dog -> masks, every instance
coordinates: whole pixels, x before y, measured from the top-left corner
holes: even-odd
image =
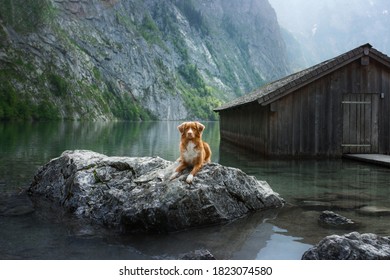
[[[194,177],[204,164],[210,162],[212,152],[208,143],[204,142],[202,139],[202,133],[206,127],[199,122],[185,122],[177,127],[181,135],[180,146],[180,152],[179,165],[174,172],[170,178],[172,180],[177,177],[179,173],[180,173],[188,167],[193,167],[192,170],[186,179],[186,182],[190,184],[192,183]]]

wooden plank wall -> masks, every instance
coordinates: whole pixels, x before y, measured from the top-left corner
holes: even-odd
[[[375,94],[378,99],[378,152],[385,154],[390,154],[389,136],[390,132],[390,71],[381,64],[371,59],[369,65],[363,67],[359,59],[276,101],[272,105],[262,106],[256,102],[236,108],[220,111],[221,121],[221,140],[226,139],[236,144],[259,152],[265,155],[281,156],[320,157],[338,157],[342,155],[343,125],[343,114],[342,99],[347,94],[357,94],[366,93]],[[379,98],[381,92],[385,93],[385,98]]]
[[[338,96],[333,96],[329,87],[330,77],[319,82],[311,84],[277,101],[275,107],[278,108],[274,118],[270,123],[270,135],[274,140],[270,147],[270,154],[285,156],[330,156],[337,151],[340,144],[337,134],[340,130],[337,118],[339,117],[334,112],[337,108]]]
[[[342,143],[343,153],[378,153],[378,117],[379,93],[347,93],[343,95],[342,107],[343,109],[343,139]]]
[[[268,137],[267,133],[268,121],[268,115],[265,108],[256,103],[253,103],[248,105],[233,109],[220,112],[220,122],[221,140],[227,140],[239,146],[257,151],[265,154],[267,150]]]
[[[380,73],[380,77],[377,77],[377,83],[381,85],[381,93],[385,94],[383,100],[380,96],[379,103],[379,113],[378,117],[379,135],[379,153],[384,154],[390,154],[390,71],[384,68]]]

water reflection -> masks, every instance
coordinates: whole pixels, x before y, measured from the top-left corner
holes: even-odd
[[[383,167],[346,160],[337,159],[327,160],[290,160],[268,159],[257,156],[244,150],[237,149],[228,143],[221,142],[220,149],[221,158],[220,163],[227,165],[233,165],[258,178],[267,181],[272,187],[277,192],[288,202],[287,206],[278,213],[278,218],[269,222],[287,231],[281,234],[289,237],[294,236],[302,238],[298,242],[314,244],[325,236],[332,234],[343,234],[350,231],[323,228],[318,225],[318,217],[323,210],[332,210],[353,220],[360,224],[359,232],[370,232],[383,235],[390,236],[390,215],[377,215],[373,213],[362,213],[362,207],[367,206],[388,210],[390,214],[390,169]]]
[[[218,122],[206,123],[204,138],[211,146],[213,153],[212,161],[239,168],[261,180],[266,180],[287,202],[287,206],[281,209],[256,213],[227,224],[161,235],[122,235],[76,219],[48,205],[37,211],[18,216],[2,216],[0,211],[0,259],[18,258],[29,259],[137,259],[176,258],[181,254],[197,249],[208,249],[219,259],[299,259],[305,250],[327,235],[347,233],[343,230],[326,229],[319,226],[317,220],[322,210],[329,209],[354,220],[360,224],[359,232],[371,232],[383,235],[390,235],[390,216],[378,215],[367,215],[358,210],[365,206],[387,208],[390,204],[390,169],[346,160],[285,160],[265,159],[226,143],[220,143]],[[149,122],[145,123],[131,122],[96,123],[80,122],[48,122],[44,123],[0,123],[0,194],[19,192],[20,187],[28,186],[37,168],[66,150],[75,149],[88,149],[108,155],[127,156],[157,156],[174,161],[179,155],[178,147],[179,137],[177,126],[182,122]],[[8,200],[0,199],[1,203]]]
[[[273,229],[274,233],[271,237],[271,239],[267,241],[267,246],[260,250],[257,255],[255,259],[276,260],[292,260],[297,259],[297,256],[301,256],[303,251],[304,252],[313,246],[312,245],[301,243],[302,238],[288,236],[280,234],[287,232],[287,231],[274,226]]]
[[[296,243],[297,238],[287,238],[289,245],[280,251],[275,251],[274,235],[279,233],[281,230],[268,221],[277,219],[278,210],[270,210],[262,212],[255,213],[224,225],[214,226],[195,229],[163,235],[151,235],[129,236],[122,241],[141,252],[157,258],[164,251],[167,258],[175,258],[186,252],[202,248],[210,250],[217,259],[264,259],[268,258],[275,259],[298,259],[309,246],[301,243]],[[287,253],[289,247],[295,250]]]
[[[180,137],[177,127],[181,122],[170,122],[54,122],[0,123],[0,189],[11,191],[16,187],[28,185],[37,168],[51,159],[60,155],[64,150],[83,149],[91,150],[108,155],[123,156],[157,156],[174,161],[179,157],[179,150],[178,145]],[[218,162],[219,158],[219,122],[205,122],[206,128],[204,132],[204,140],[210,144],[213,152],[212,160]]]

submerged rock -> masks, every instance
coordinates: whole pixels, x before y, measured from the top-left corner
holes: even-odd
[[[362,215],[369,216],[389,216],[390,214],[390,208],[386,207],[370,206],[364,206],[357,210],[357,213]]]
[[[196,250],[179,256],[179,259],[182,260],[216,260],[216,258],[211,254],[209,250],[205,249],[199,249],[201,250]]]
[[[299,206],[307,210],[312,210],[319,211],[330,210],[334,211],[345,210],[355,210],[361,208],[365,206],[377,197],[363,192],[358,194],[354,193],[344,192],[326,192],[321,194],[317,194],[313,197],[311,196],[295,197],[295,203]]]
[[[323,211],[320,215],[318,221],[319,224],[323,227],[327,228],[348,229],[356,229],[359,225],[355,222],[350,219],[347,218],[331,211]]]
[[[26,193],[22,192],[23,193],[15,194],[1,195],[0,198],[0,216],[18,216],[28,214],[34,211],[34,208],[32,203],[30,199]]]
[[[189,171],[185,171],[179,178],[169,181],[169,177],[175,168],[176,164],[157,157],[110,157],[90,151],[76,151],[65,151],[60,157],[54,159],[39,169],[29,189],[32,196],[39,199],[44,197],[58,203],[81,218],[87,218],[97,223],[127,231],[171,231],[193,227],[214,224],[229,221],[244,216],[250,212],[263,209],[281,207],[285,201],[276,194],[266,182],[258,180],[237,169],[227,167],[214,163],[205,165],[195,177],[192,184],[185,183],[185,179]]]
[[[304,253],[302,257],[303,260],[369,260],[380,259],[384,260],[390,259],[390,237],[382,237],[371,233],[361,234],[357,232],[353,232],[342,236],[334,235],[326,237],[313,247]]]
[[[328,209],[332,208],[332,204],[329,202],[318,201],[312,200],[305,200],[303,201],[299,201],[298,205],[304,209],[309,210],[314,210],[319,211]]]

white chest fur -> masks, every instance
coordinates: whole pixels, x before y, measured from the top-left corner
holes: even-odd
[[[183,157],[186,162],[190,164],[194,162],[195,159],[199,156],[199,152],[200,152],[193,142],[191,141],[189,141],[185,150],[184,149]]]

